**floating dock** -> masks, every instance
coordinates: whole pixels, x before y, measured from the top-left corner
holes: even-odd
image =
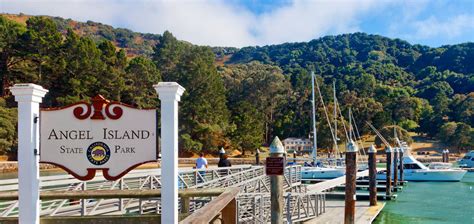
[[[314,219],[304,222],[306,224],[335,224],[344,223],[344,212],[345,206],[344,201],[338,200],[326,200],[326,212]],[[385,202],[380,202],[375,206],[369,206],[367,202],[361,201],[356,201],[356,209],[355,224],[368,224],[372,223],[385,206]]]

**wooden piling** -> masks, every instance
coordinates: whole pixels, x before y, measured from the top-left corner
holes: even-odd
[[[399,147],[399,158],[400,170],[399,168],[400,172],[400,178],[399,176],[400,182],[403,182],[404,180],[404,166],[403,162],[404,150],[402,146],[400,149]]]
[[[346,153],[346,172],[345,195],[345,209],[344,224],[351,224],[355,223],[355,213],[356,191],[356,187],[357,165],[357,155],[358,147],[351,139],[347,146]]]
[[[284,216],[283,217],[284,201],[283,192],[284,179],[284,175],[270,175],[270,182],[271,186],[270,190],[271,202],[271,224],[282,224]],[[278,137],[275,138],[270,146],[270,157],[284,157],[285,152],[282,144]]]
[[[393,183],[394,187],[398,186],[398,154],[399,150],[398,147],[396,147],[394,148],[393,165],[393,169],[394,177],[393,181],[394,181]]]
[[[386,149],[386,197],[390,197],[391,195],[391,182],[392,182],[391,178],[392,160],[392,149],[389,145]]]
[[[376,154],[377,152],[375,146],[371,145],[369,148],[368,152],[369,156],[368,164],[369,168],[369,194],[370,206],[374,206],[377,205],[377,189],[376,184],[377,186],[376,175],[377,171],[376,166]]]

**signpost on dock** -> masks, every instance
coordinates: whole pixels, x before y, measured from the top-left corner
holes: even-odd
[[[266,175],[272,176],[275,175],[284,175],[285,162],[285,158],[283,157],[267,157],[266,159],[266,163],[265,167]]]
[[[283,210],[284,206],[283,187],[284,159],[284,153],[285,153],[283,145],[277,136],[275,137],[270,146],[270,156],[266,161],[271,163],[269,168],[267,163],[266,166],[267,175],[270,175],[271,191],[271,224],[279,224],[283,223]],[[270,174],[267,172],[270,171]]]

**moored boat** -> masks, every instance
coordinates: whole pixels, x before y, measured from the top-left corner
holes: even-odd
[[[448,164],[436,165],[431,167],[427,167],[410,155],[403,156],[404,180],[409,181],[419,181],[456,182],[461,180],[467,172],[467,171],[461,169],[445,166]],[[377,173],[377,179],[382,180],[386,179],[386,171],[381,171]]]
[[[331,179],[339,177],[345,175],[345,167],[302,167],[302,172],[301,170],[302,175],[302,179]]]
[[[465,168],[474,168],[474,150],[471,151],[465,154],[463,158],[458,162],[459,166]]]

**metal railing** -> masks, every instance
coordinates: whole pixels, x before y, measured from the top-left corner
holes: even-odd
[[[284,215],[285,219],[284,222],[288,223],[299,222],[311,219],[320,215],[325,212],[326,197],[324,193],[314,193],[310,194],[302,193],[288,193],[284,195],[285,204],[284,209]],[[237,211],[239,223],[270,223],[271,204],[270,195],[263,193],[244,193],[239,195],[237,202],[238,207]]]
[[[43,197],[41,203],[41,216],[86,216],[109,215],[144,215],[161,214],[161,198],[155,194],[161,187],[161,181],[160,170],[141,170],[133,171],[120,180],[114,181],[107,181],[101,175],[93,180],[84,182],[78,181],[68,175],[64,175],[41,178],[41,188],[42,194],[49,192],[56,192],[60,195],[69,192],[69,196],[65,198]],[[237,219],[239,223],[267,223],[270,218],[270,178],[265,175],[264,166],[237,166],[229,168],[214,168],[203,170],[197,170],[189,169],[180,171],[178,179],[180,188],[198,191],[205,191],[209,189],[222,189],[234,187],[241,193],[236,197],[237,213]],[[287,166],[284,175],[284,188],[286,192],[285,201],[285,216],[288,222],[300,221],[315,217],[324,211],[325,194],[317,192],[307,192],[307,186],[301,184],[301,166]],[[180,213],[189,215],[198,211],[214,199],[216,195],[187,197],[180,194],[179,205]],[[0,217],[14,217],[18,215],[18,200],[12,199],[0,198]],[[70,195],[79,195],[96,190],[102,194],[108,191],[117,193],[130,194],[135,191],[145,196],[148,190],[148,196],[128,197],[119,194],[109,197],[94,197],[94,195],[83,195],[79,198]],[[15,193],[18,187],[16,179],[0,181],[0,193]]]
[[[80,200],[58,199],[41,201],[41,216],[52,216],[75,215],[88,216],[92,215],[137,213],[144,214],[149,213],[153,210],[159,213],[160,209],[158,205],[159,200],[151,199],[124,199],[120,198],[112,199],[89,199],[85,198]],[[161,174],[159,169],[151,170],[137,170],[131,172],[119,180],[115,181],[107,181],[101,174],[89,181],[79,181],[69,175],[62,175],[41,177],[40,187],[40,191],[69,191],[80,192],[86,190],[128,190],[161,189]],[[186,169],[181,171],[178,178],[180,188],[195,188],[201,186],[206,183],[222,179],[229,175],[238,176],[255,167],[246,165],[227,168],[214,168],[203,170]],[[0,201],[0,217],[13,217],[18,216],[18,200],[9,200],[7,201]],[[0,192],[13,192],[18,190],[18,179],[0,180]],[[200,199],[192,202],[191,210],[193,211],[201,206],[204,199]]]

